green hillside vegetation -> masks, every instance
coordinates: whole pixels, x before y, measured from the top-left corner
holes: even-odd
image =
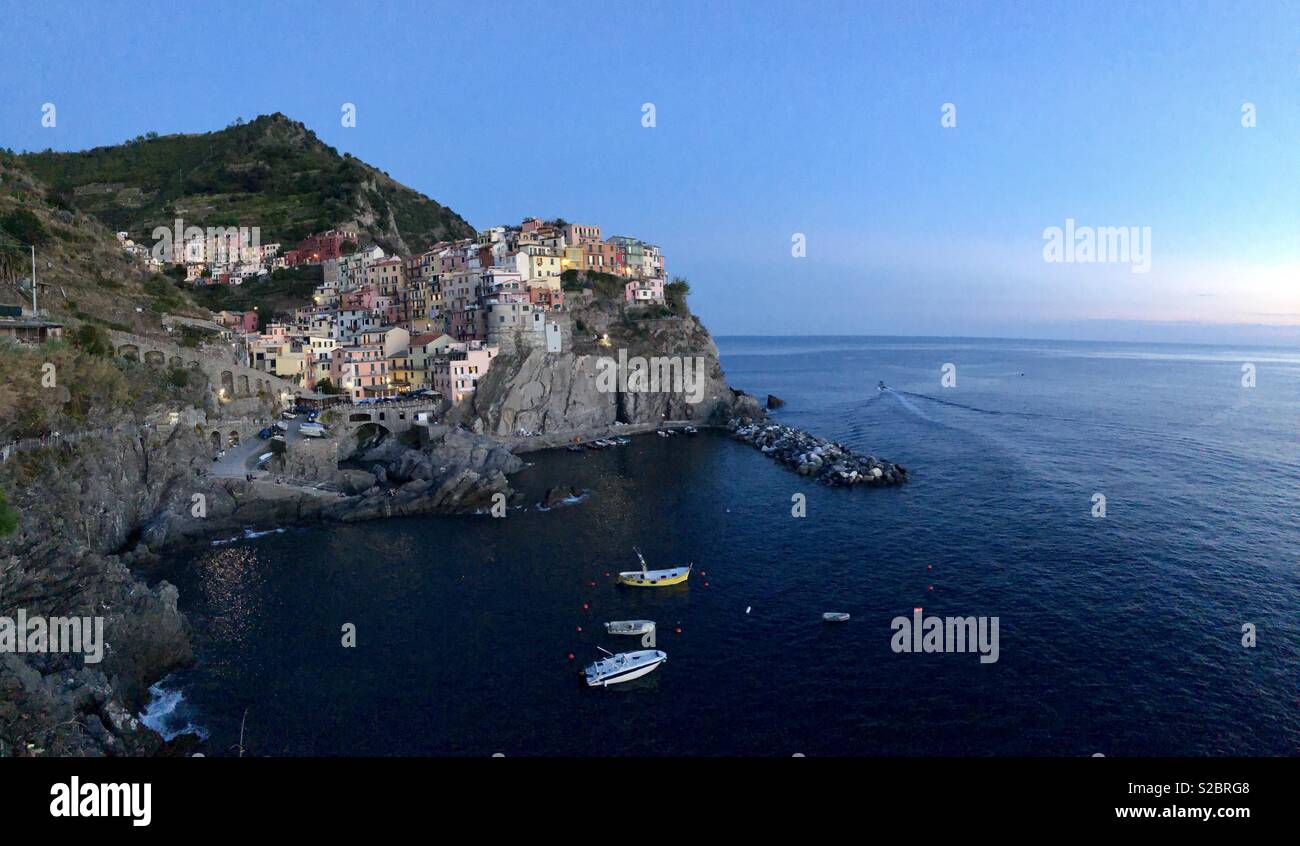
[[[290,312],[295,308],[309,304],[316,287],[323,282],[322,268],[318,264],[274,270],[265,281],[249,280],[240,285],[225,285],[203,286],[193,289],[193,296],[203,306],[214,311],[241,311],[257,310],[261,318],[259,329],[279,315]]]
[[[155,226],[172,227],[179,216],[187,226],[258,226],[262,243],[280,243],[288,250],[309,234],[354,221],[364,236],[393,252],[412,252],[440,239],[471,236],[474,231],[460,216],[427,197],[400,184],[374,168],[327,145],[303,125],[277,113],[210,133],[161,136],[150,134],[119,145],[68,153],[48,151],[21,155],[22,162],[52,190],[51,200],[57,207],[91,213],[115,231],[127,231],[137,241],[150,244]]]
[[[20,158],[0,151],[0,303],[29,305],[31,288],[22,286],[31,274],[31,245],[36,247],[39,308],[48,310],[54,318],[70,323],[83,321],[144,335],[165,336],[160,315],[167,313],[206,318],[206,312],[196,308],[187,288],[148,270],[143,263],[126,255],[111,231],[95,218],[80,212],[57,207],[50,200],[51,191],[24,168]]]

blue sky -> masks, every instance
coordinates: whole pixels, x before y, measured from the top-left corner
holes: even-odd
[[[11,59],[0,66],[0,145],[18,149],[83,149],[143,134],[205,131],[276,110],[302,121],[325,139],[455,209],[477,227],[553,215],[654,241],[666,250],[670,272],[690,278],[693,306],[716,334],[909,334],[1300,343],[1300,198],[1296,165],[1300,142],[1300,5],[1292,3],[768,3],[764,2],[496,3],[481,7],[432,3],[93,4],[4,2],[0,46]],[[1151,227],[1151,271],[1137,275],[1125,264],[1049,264],[1043,260],[1043,230],[1071,218],[1080,225]],[[357,104],[357,127],[339,125],[344,102]],[[41,127],[41,104],[57,105],[57,127]],[[940,126],[943,103],[956,105],[956,128]],[[642,103],[655,104],[656,127],[642,127]],[[806,236],[807,256],[791,256],[793,234]],[[1242,106],[1254,103],[1257,126],[1242,127]]]

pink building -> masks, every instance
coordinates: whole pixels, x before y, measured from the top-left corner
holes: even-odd
[[[498,351],[498,347],[485,345],[480,340],[449,345],[446,354],[434,358],[432,364],[432,380],[434,390],[453,402],[459,402],[474,391],[478,382],[487,372]]]
[[[664,284],[662,279],[639,279],[626,283],[625,288],[625,299],[627,304],[634,305],[652,305],[665,303],[664,290]]]
[[[395,395],[391,386],[388,363],[382,346],[377,344],[358,344],[353,346],[337,347],[331,355],[331,379],[335,385],[348,394],[354,403],[361,400]]]

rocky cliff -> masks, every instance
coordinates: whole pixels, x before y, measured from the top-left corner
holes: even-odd
[[[21,517],[18,532],[0,542],[0,615],[13,618],[21,608],[27,615],[104,617],[105,656],[101,664],[87,664],[78,654],[0,654],[0,755],[148,754],[158,751],[161,739],[135,720],[150,683],[192,660],[186,623],[177,608],[178,591],[170,584],[147,585],[129,570],[130,554],[162,512],[189,507],[190,491],[199,486],[204,447],[193,432],[127,428],[123,431],[15,456],[3,465],[3,484]]]
[[[535,348],[506,353],[496,359],[474,393],[453,409],[449,419],[489,434],[508,436],[524,433],[567,434],[582,438],[604,433],[616,424],[654,424],[666,421],[692,421],[700,425],[724,425],[735,410],[738,395],[727,387],[713,339],[697,317],[682,308],[680,313],[651,317],[645,309],[628,308],[616,297],[588,290],[568,293],[569,343],[558,354]],[[640,358],[653,368],[659,359],[677,359],[681,367],[698,376],[700,383],[658,384],[659,390],[648,390],[631,378],[622,381],[605,378],[613,366]]]

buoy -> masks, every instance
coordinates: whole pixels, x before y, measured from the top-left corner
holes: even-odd
[[[576,629],[577,632],[582,632],[583,630],[581,626],[577,626]]]
[[[747,606],[746,610],[746,614],[748,614],[751,612],[752,608],[752,606]]]
[[[584,602],[582,606],[583,610],[588,610],[589,608],[589,603],[585,602]]]
[[[704,582],[704,587],[709,587],[709,582],[707,581]]]
[[[680,626],[675,628],[675,633],[680,635],[682,633],[682,629]]]
[[[931,585],[927,587],[929,591],[933,591],[935,586]]]
[[[572,661],[573,659],[574,661],[575,657],[574,653],[568,653],[568,660]]]
[[[610,576],[610,572],[605,570],[604,575],[606,577]]]
[[[931,570],[933,569],[933,565],[927,565],[927,570]]]

